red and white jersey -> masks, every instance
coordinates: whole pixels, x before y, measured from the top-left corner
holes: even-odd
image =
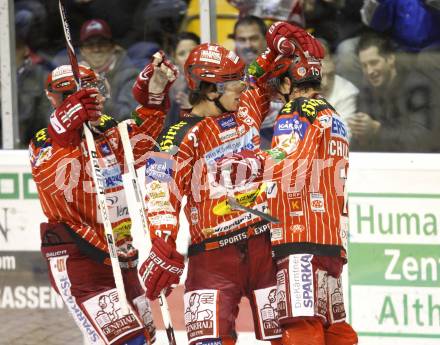
[[[187,195],[187,202],[184,210],[190,227],[191,244],[199,243],[209,238],[218,237],[260,221],[260,217],[244,212],[232,210],[227,201],[227,189],[214,182],[215,162],[227,154],[235,153],[244,150],[257,150],[259,146],[259,128],[269,109],[268,95],[259,88],[244,92],[241,97],[238,111],[217,116],[197,117],[188,117],[164,130],[158,139],[159,147],[146,161],[147,219],[152,238],[169,235],[175,240],[179,229],[179,215],[182,197]],[[240,189],[230,191],[240,203],[247,206],[251,205],[261,211],[267,210],[267,200],[255,205],[256,198],[263,193],[263,187],[259,184],[252,184]]]
[[[344,257],[347,237],[347,207],[344,188],[347,175],[349,148],[347,127],[335,110],[325,99],[318,96],[314,98],[299,98],[286,104],[279,114],[275,123],[271,155],[283,159],[274,167],[274,182],[268,185],[267,196],[271,213],[280,220],[281,224],[272,224],[271,235],[274,252],[277,257],[297,253],[309,253],[313,254]]]
[[[97,196],[94,186],[85,138],[78,147],[61,147],[51,140],[45,128],[36,133],[29,146],[33,177],[36,184],[42,208],[50,223],[65,223],[81,237],[100,250],[107,251],[107,246],[104,234],[104,228],[97,202]],[[122,174],[124,170],[124,160],[123,147],[117,127],[117,122],[108,116],[104,115],[100,117],[100,124],[94,128],[95,143],[101,169],[105,182],[105,191],[111,221],[117,242],[130,235],[131,224],[125,194],[123,189]],[[145,162],[146,152],[152,149],[155,140],[162,129],[165,115],[162,111],[145,109],[140,106],[136,111],[136,121],[129,124],[129,131],[135,159],[138,167]]]

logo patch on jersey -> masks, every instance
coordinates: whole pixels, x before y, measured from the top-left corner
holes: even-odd
[[[190,215],[191,223],[194,225],[198,223],[199,221],[199,212],[197,208],[195,207],[191,207],[190,211]]]
[[[291,197],[293,198],[289,198],[289,204],[290,208],[289,212],[290,216],[303,216],[302,198],[300,197]]]
[[[111,167],[102,169],[102,174],[105,180],[105,187],[106,189],[120,186],[123,184],[121,172],[119,165]]]
[[[114,223],[122,221],[130,218],[128,207],[124,191],[122,190],[112,192],[110,193],[106,193],[106,202],[109,212],[109,217],[111,222]],[[101,222],[100,216],[100,212],[98,212],[98,218]]]
[[[331,126],[331,123],[332,117],[327,115],[323,115],[318,118],[318,120],[319,122],[323,128],[327,128]]]
[[[112,152],[110,147],[109,144],[105,143],[104,143],[100,145],[100,149],[103,156],[106,156],[111,154]]]
[[[282,320],[280,319],[285,318],[288,316],[287,308],[287,304],[290,298],[289,299],[288,293],[290,293],[287,288],[286,280],[288,280],[286,278],[288,274],[286,269],[282,269],[277,272],[276,278],[277,282],[277,302],[278,320]]]
[[[257,309],[260,315],[258,319],[259,323],[258,324],[263,340],[267,340],[277,338],[281,335],[282,332],[279,326],[277,314],[278,314],[277,307],[277,286],[275,285],[262,289],[254,290],[255,301]]]
[[[264,183],[259,186],[259,188],[246,193],[238,194],[235,198],[238,203],[243,206],[249,207],[254,203],[258,196],[262,194],[266,187]],[[229,204],[228,200],[224,200],[213,207],[212,212],[216,215],[220,216],[224,216],[234,212]]]
[[[267,198],[275,198],[277,194],[278,189],[277,188],[277,183],[275,182],[267,182],[267,187],[266,192]]]
[[[239,118],[246,124],[250,126],[254,124],[255,122],[251,116],[249,115],[249,111],[247,107],[243,106],[240,106],[237,112],[238,119]]]
[[[339,234],[341,238],[342,246],[345,248],[347,248],[348,243],[349,223],[348,217],[344,216],[340,216],[340,225]]]
[[[132,223],[131,220],[123,222],[112,229],[115,235],[115,241],[119,241],[120,239],[127,238],[131,233],[131,227]],[[128,215],[128,211],[127,209],[127,213]]]
[[[176,225],[177,223],[177,219],[174,215],[170,214],[160,214],[154,216],[148,217],[149,222],[153,225]]]
[[[106,343],[112,344],[123,337],[125,337],[132,332],[143,329],[141,325],[135,316],[131,313],[125,315],[121,312],[121,308],[117,291],[115,288],[104,292],[85,301],[83,304],[89,315],[96,327],[102,331],[100,332],[105,338]]]
[[[331,131],[332,138],[333,137],[337,137],[348,140],[348,132],[345,123],[339,118],[334,115],[332,118]]]
[[[322,194],[318,193],[311,193],[310,196],[310,204],[312,212],[321,212],[319,213],[325,212],[324,198]]]
[[[149,199],[147,203],[146,207],[149,213],[158,212],[173,212],[175,211],[171,204],[169,200],[161,199],[157,198],[159,199]]]
[[[233,128],[237,127],[237,124],[234,116],[232,115],[216,120],[221,130],[224,131]]]
[[[218,311],[218,290],[211,290],[205,289],[203,290],[196,290],[188,292],[184,294],[184,306],[185,310],[184,315],[185,325],[189,341],[192,342],[196,340],[208,340],[213,341],[213,339],[218,337],[217,322],[216,318]],[[210,344],[209,343],[202,342],[202,344]]]
[[[150,183],[146,184],[147,196],[148,196],[147,201],[147,205],[146,205],[148,214],[149,213],[166,211],[164,212],[174,212],[174,209],[169,200],[169,191],[167,183],[162,183],[158,181],[153,181]]]
[[[174,160],[154,156],[156,157],[151,157],[147,159],[145,174],[147,183],[151,182],[151,181],[155,180],[163,182],[167,182],[171,181],[173,172]]]
[[[294,234],[303,232],[305,229],[304,225],[298,224],[292,224],[290,227],[290,229]]]
[[[210,340],[199,341],[194,344],[197,345],[221,345],[223,344],[221,339],[213,339],[215,340],[210,339]]]
[[[110,154],[110,155],[103,157],[104,163],[105,161],[105,166],[109,168],[119,164],[115,155],[114,154]]]
[[[314,316],[314,297],[313,274],[311,259],[312,260],[314,255],[308,254],[295,254],[289,256],[289,266],[290,288],[292,300],[292,317],[301,316]]]
[[[46,146],[42,146],[38,151],[37,156],[36,156],[31,152],[30,156],[31,160],[31,164],[34,168],[39,166],[45,161],[52,157],[52,146],[53,145],[49,144]]]
[[[152,181],[151,183],[147,183],[146,186],[146,190],[149,200],[169,200],[169,191],[168,186],[166,183],[162,183],[158,181]]]
[[[212,233],[218,234],[228,232],[237,229],[247,222],[252,220],[258,218],[258,217],[250,213],[245,212],[238,216],[232,219],[219,224],[214,228],[209,228],[214,232]],[[253,208],[259,211],[263,212],[267,212],[268,208],[267,203],[265,202],[253,206]]]
[[[232,129],[219,133],[219,137],[221,141],[221,142],[225,142],[229,140],[234,139],[238,136],[237,134],[237,130],[236,128],[232,128]]]
[[[224,156],[226,153],[230,154],[239,152],[245,149],[249,150],[253,150],[257,147],[253,140],[258,134],[257,130],[252,126],[251,129],[244,135],[234,140],[232,140],[214,148],[213,150],[207,152],[204,157],[208,165],[213,163],[217,160]]]
[[[271,231],[271,241],[276,241],[283,240],[284,236],[284,233],[283,228],[272,228]]]
[[[302,122],[297,115],[292,118],[282,118],[278,120],[275,126],[274,135],[288,135],[292,133],[292,132],[297,133],[300,139],[303,139],[306,131],[308,127],[308,125],[306,122]]]

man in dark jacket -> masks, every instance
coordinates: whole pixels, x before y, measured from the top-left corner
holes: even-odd
[[[436,120],[433,88],[424,76],[416,72],[415,68],[399,67],[396,61],[396,55],[393,51],[388,40],[374,33],[368,33],[361,38],[358,48],[358,53],[365,79],[367,83],[359,94],[358,105],[358,113],[347,121],[353,136],[352,146],[353,150],[368,151],[397,152],[429,152],[434,150],[434,128]]]
[[[139,71],[131,62],[123,48],[119,46],[113,41],[110,27],[104,20],[98,19],[92,19],[84,23],[81,28],[80,35],[80,48],[81,54],[87,65],[94,69],[101,77],[105,77],[110,85],[110,94],[106,101],[104,111],[105,113],[118,114],[117,120],[121,120],[129,117],[131,110],[135,108],[137,104],[130,93]]]

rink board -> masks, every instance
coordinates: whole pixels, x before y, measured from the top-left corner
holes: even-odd
[[[440,345],[440,155],[380,154],[351,154],[350,173],[348,182],[350,215],[349,253],[350,263],[344,273],[345,297],[348,306],[349,320],[360,334],[361,344],[401,345]],[[2,324],[0,331],[0,344],[8,344],[21,338],[21,343],[32,344],[31,339],[46,339],[52,327],[62,327],[58,324],[63,318],[66,339],[74,339],[80,336],[69,318],[59,317],[66,313],[60,300],[49,287],[46,275],[46,268],[39,252],[39,223],[44,220],[31,176],[27,151],[0,151],[0,317]],[[241,308],[238,326],[242,336],[240,344],[256,344],[253,340],[251,316],[248,304],[244,303]],[[181,288],[179,288],[171,304],[176,329],[184,339],[182,314]],[[180,251],[185,252],[188,232],[183,229],[180,234],[178,246]],[[142,232],[134,234],[137,247],[143,248]],[[48,345],[63,344],[62,336],[53,339]],[[160,316],[156,305],[155,311],[159,325]],[[23,322],[16,322],[17,318],[24,321],[27,328],[23,328]],[[134,218],[134,225],[139,224],[139,220]],[[47,320],[42,325],[37,319]]]

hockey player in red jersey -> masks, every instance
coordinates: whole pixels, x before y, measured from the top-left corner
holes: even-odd
[[[38,131],[30,144],[30,156],[33,178],[36,183],[40,201],[48,222],[41,224],[42,252],[48,263],[51,285],[60,295],[89,344],[125,344],[134,345],[153,344],[155,337],[155,329],[149,303],[139,282],[136,269],[138,252],[132,245],[131,224],[121,175],[124,171],[124,158],[122,145],[115,121],[109,116],[101,114],[105,97],[105,87],[92,69],[80,65],[81,80],[84,88],[76,92],[76,85],[71,66],[63,65],[50,72],[46,86],[47,95],[54,108],[48,128]],[[130,136],[138,139],[134,146],[134,156],[143,163],[142,155],[153,147],[154,140],[162,129],[165,113],[166,91],[175,78],[176,69],[159,53],[138,79],[149,79],[146,97],[151,100],[150,108],[138,107],[134,113],[134,120],[129,123]],[[123,316],[116,288],[104,233],[104,228],[97,202],[97,195],[90,171],[90,163],[82,128],[83,123],[89,123],[93,133],[99,162],[104,181],[105,194],[127,297],[132,311]]]
[[[272,224],[271,237],[274,255],[277,261],[277,307],[278,319],[283,330],[282,345],[357,345],[357,334],[346,321],[341,278],[342,267],[346,262],[346,250],[348,218],[345,182],[347,176],[349,147],[346,126],[335,110],[320,94],[322,49],[305,46],[295,40],[296,49],[294,59],[281,59],[273,69],[279,75],[273,82],[278,92],[286,102],[275,123],[272,150],[255,155],[239,153],[233,155],[219,165],[219,169],[225,169],[234,175],[231,179],[240,179],[236,174],[237,166],[259,167],[260,172],[264,169],[264,178],[269,181],[266,195],[271,213],[280,220],[280,224]],[[288,23],[276,23],[268,30],[273,32],[282,29],[287,33],[299,30]]]
[[[189,344],[236,344],[235,322],[240,301],[243,296],[249,299],[252,308],[256,337],[278,345],[281,332],[277,322],[275,301],[272,297],[276,288],[275,264],[271,256],[268,222],[255,215],[232,209],[227,197],[234,195],[235,199],[244,206],[253,203],[264,191],[265,186],[259,183],[251,184],[227,190],[214,182],[214,163],[229,152],[259,149],[259,128],[269,106],[269,99],[264,87],[247,88],[244,71],[245,65],[235,53],[215,44],[201,44],[190,53],[185,65],[186,80],[191,91],[190,98],[193,108],[186,118],[163,131],[158,140],[158,147],[146,163],[147,219],[153,242],[153,247],[149,256],[140,269],[150,299],[157,298],[161,290],[177,283],[184,267],[184,258],[175,250],[175,242],[179,228],[179,215],[182,195],[188,198],[184,210],[189,223],[191,242],[188,251],[188,273],[185,285],[184,308],[185,322]],[[263,201],[253,207],[262,212],[267,211],[267,202]],[[269,52],[260,58],[269,63],[275,54]]]

